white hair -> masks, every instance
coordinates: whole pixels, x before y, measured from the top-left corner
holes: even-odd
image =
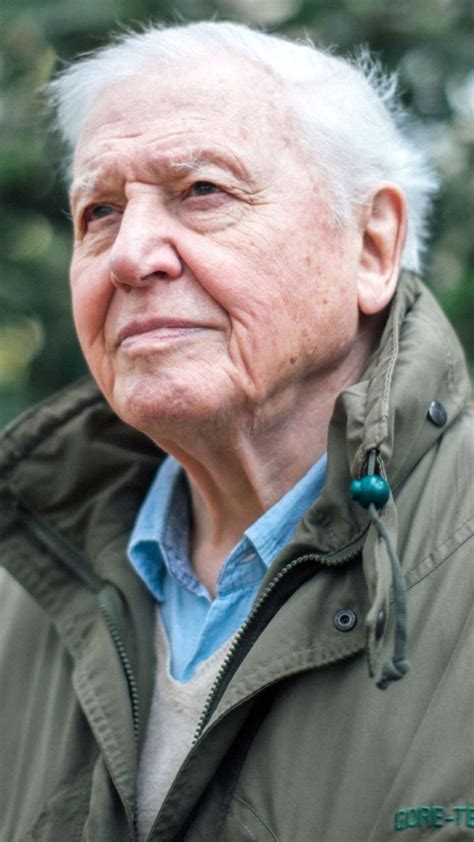
[[[403,267],[419,273],[432,197],[437,188],[437,179],[417,145],[408,138],[405,129],[405,115],[398,102],[396,75],[385,76],[379,64],[363,50],[355,60],[339,58],[306,42],[291,42],[282,37],[261,33],[241,24],[222,22],[200,22],[172,27],[152,26],[142,32],[129,32],[120,36],[110,45],[77,60],[48,85],[49,96],[57,115],[57,124],[70,152],[74,151],[83,122],[98,96],[108,87],[152,67],[174,66],[184,60],[209,59],[210,55],[240,56],[267,69],[286,91],[289,105],[296,118],[295,136],[309,145],[319,168],[323,170],[331,195],[335,218],[340,222],[346,220],[356,204],[364,203],[381,182],[389,181],[396,184],[404,194],[408,211],[408,232],[402,260]]]

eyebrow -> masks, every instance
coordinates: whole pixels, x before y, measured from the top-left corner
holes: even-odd
[[[193,150],[188,149],[181,154],[165,155],[161,154],[151,161],[147,168],[151,176],[155,177],[172,173],[178,176],[187,172],[197,173],[205,167],[214,165],[227,170],[238,178],[242,178],[251,183],[253,180],[246,166],[234,155],[217,148],[200,148]],[[70,201],[71,205],[75,203],[80,199],[95,195],[99,191],[117,190],[116,178],[113,178],[113,172],[118,170],[115,166],[107,166],[106,170],[99,166],[97,172],[85,175],[74,180],[70,192]]]
[[[178,171],[199,171],[202,167],[212,165],[217,165],[229,170],[238,176],[242,177],[249,178],[249,174],[246,167],[233,155],[214,148],[210,149],[199,148],[193,151],[187,151],[187,157],[182,160],[180,156],[176,156],[178,160],[172,160],[164,162],[166,168]]]
[[[98,178],[91,176],[83,176],[83,177],[74,179],[69,190],[69,202],[71,206],[82,196],[92,195],[95,191]]]

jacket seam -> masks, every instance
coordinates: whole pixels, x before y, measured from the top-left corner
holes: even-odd
[[[399,345],[400,315],[400,305],[397,301],[391,333],[391,350],[384,379],[384,383],[377,435],[378,441],[381,441],[385,436],[390,403],[390,391]]]
[[[443,342],[445,350],[447,367],[446,380],[448,391],[453,399],[456,399],[456,387],[454,369],[454,362],[446,335],[443,335]],[[462,400],[459,399],[455,401],[457,407],[462,406]]]
[[[405,574],[407,586],[407,590],[409,590],[419,583],[442,565],[468,541],[474,536],[474,529],[471,529],[469,533],[461,538],[444,554],[437,560],[436,555],[442,553],[443,547],[470,524],[472,520],[470,516],[461,524],[448,536],[413,568]],[[432,565],[424,572],[420,572],[420,567],[426,564],[431,559]]]
[[[100,700],[94,688],[89,675],[84,670],[83,675],[82,682],[87,694],[86,701],[91,702],[93,707],[86,716],[94,739],[100,751],[109,770],[110,777],[114,782],[120,794],[122,794],[124,788],[128,790],[129,786],[126,779],[128,768],[124,761],[121,749],[108,725],[108,720]],[[90,725],[95,725],[101,738],[106,751],[103,751],[100,743],[97,739]],[[112,755],[115,763],[119,766],[114,773],[107,762],[108,758],[112,759]],[[126,800],[130,799],[129,795]]]
[[[278,838],[273,831],[257,812],[254,807],[247,802],[243,797],[238,795],[234,793],[233,800],[238,803],[250,812],[259,823],[263,826],[274,842],[279,842]],[[241,825],[247,830],[249,830],[245,825]],[[236,817],[238,821],[240,820]],[[239,822],[241,824],[243,822]]]
[[[89,778],[88,783],[83,783],[64,787],[49,796],[47,800],[41,804],[35,817],[33,822],[27,830],[24,838],[24,842],[34,842],[38,839],[37,830],[41,831],[40,823],[47,821],[54,808],[54,802],[60,798],[69,797],[75,806],[75,812],[78,806],[88,802],[90,798],[91,788],[91,773],[94,763],[91,768],[88,770]],[[77,827],[73,837],[69,837],[69,842],[78,842],[82,837],[83,823]]]
[[[249,694],[237,692],[238,687],[235,687],[232,694],[228,694],[227,699],[229,706],[221,711],[217,708],[219,719],[223,716],[228,714],[232,709],[281,680],[316,669],[322,668],[348,659],[363,652],[365,647],[362,640],[359,644],[346,648],[335,655],[330,654],[316,663],[306,663],[292,669],[288,666],[283,667],[285,660],[290,657],[314,654],[324,649],[324,646],[308,647],[295,653],[271,659],[259,663],[258,668],[248,674],[241,680],[248,684],[253,679],[258,678],[259,673],[271,665],[274,667],[281,663],[281,669],[273,675],[263,679],[264,683],[253,689]],[[216,724],[216,720],[211,724]]]

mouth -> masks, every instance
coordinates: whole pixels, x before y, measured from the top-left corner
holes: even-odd
[[[159,318],[134,320],[126,324],[119,332],[117,338],[117,347],[125,348],[137,342],[146,341],[161,341],[191,334],[205,329],[204,325],[187,320],[168,317],[163,317]]]

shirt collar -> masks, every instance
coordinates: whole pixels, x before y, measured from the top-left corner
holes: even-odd
[[[189,511],[186,506],[187,495],[184,476],[180,465],[172,456],[167,456],[160,465],[139,511],[128,543],[128,555],[136,571],[158,600],[163,601],[163,577],[169,565],[166,547],[171,543],[175,553],[184,553],[183,558],[187,558],[189,550]],[[173,533],[176,536],[174,542],[171,537]]]
[[[164,597],[163,580],[167,571],[184,586],[197,592],[202,589],[193,572],[189,560],[189,528],[191,513],[188,487],[183,470],[174,457],[168,456],[161,464],[140,509],[133,528],[128,547],[129,557],[138,574],[160,602]],[[251,545],[265,567],[269,567],[275,557],[292,536],[301,517],[318,496],[324,483],[326,470],[326,455],[325,453],[291,489],[244,532],[241,540],[232,551],[229,557],[238,558],[240,545],[244,542]]]
[[[327,457],[326,452],[290,490],[247,529],[244,533],[250,541],[264,564],[268,568],[279,551],[292,537],[298,523],[308,508],[312,505],[319,495],[324,484],[326,472]]]

